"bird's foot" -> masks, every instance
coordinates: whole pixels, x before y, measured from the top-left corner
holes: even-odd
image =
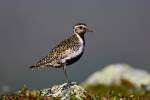
[[[77,85],[77,83],[75,82],[68,82],[64,85],[63,89],[64,87],[66,89],[71,87],[72,86]]]

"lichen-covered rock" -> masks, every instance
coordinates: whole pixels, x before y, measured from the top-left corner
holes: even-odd
[[[100,84],[111,85],[115,84],[118,85],[120,84],[122,80],[126,80],[132,83],[135,87],[140,87],[141,89],[141,85],[142,86],[146,87],[146,90],[150,90],[149,86],[150,88],[150,73],[147,72],[147,71],[139,69],[133,68],[127,64],[111,64],[111,65],[104,67],[105,68],[101,70],[96,72],[89,77],[85,82],[85,84],[91,84],[89,85]]]
[[[41,96],[47,96],[56,97],[60,97],[61,100],[68,100],[72,99],[83,100],[87,99],[86,100],[90,99],[89,100],[91,99],[91,97],[87,92],[85,89],[78,85],[74,82],[72,82],[69,84],[65,83],[60,85],[55,85],[50,88],[45,89],[41,90]]]

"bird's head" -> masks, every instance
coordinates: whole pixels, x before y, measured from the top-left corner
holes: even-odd
[[[83,35],[87,32],[93,32],[93,31],[88,29],[88,26],[84,23],[76,23],[78,24],[74,25],[73,29],[75,34]]]

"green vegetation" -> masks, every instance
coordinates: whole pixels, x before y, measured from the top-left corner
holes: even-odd
[[[25,84],[20,90],[15,93],[11,93],[3,95],[0,97],[0,100],[46,100],[44,99],[48,100],[59,100],[59,98],[54,98],[52,99],[52,97],[42,97],[40,94],[40,90],[29,90]]]
[[[92,85],[86,86],[86,89],[91,96],[98,99],[99,97],[99,99],[102,98],[109,98],[111,100],[119,100],[116,98],[136,98],[134,99],[139,98],[149,98],[150,100],[150,92],[145,91],[141,90],[135,90],[127,87],[123,85],[117,86],[116,85],[110,86],[109,87],[105,85],[102,85],[98,84],[100,85]]]
[[[88,100],[120,100],[122,97],[122,100],[149,100],[150,98],[150,92],[146,91],[145,91],[142,89],[136,89],[131,83],[124,80],[123,80],[121,85],[117,86],[117,85],[108,86],[100,84],[96,85],[83,85],[83,86],[91,96]],[[44,97],[40,95],[40,90],[30,90],[24,85],[20,90],[15,93],[1,95],[0,98],[0,100],[59,100],[60,98],[61,97],[54,98],[46,96],[44,96]],[[71,96],[70,94],[72,100],[76,100],[75,96],[71,94]]]
[[[125,100],[131,99],[134,100],[140,99],[141,100],[148,100],[146,99],[150,100],[150,91],[146,91],[143,89],[137,89],[136,86],[135,88],[133,84],[125,80],[122,80],[122,84],[120,85],[116,85],[108,86],[100,84],[96,85],[85,85],[83,86],[88,92],[91,96],[97,98],[96,100],[98,99],[105,98],[107,100],[107,98],[109,98],[108,100],[118,100],[120,98],[125,98],[122,100],[126,99]]]

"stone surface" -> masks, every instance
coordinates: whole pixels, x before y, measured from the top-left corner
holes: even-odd
[[[150,73],[147,72],[147,71],[139,69],[134,68],[127,64],[111,64],[111,65],[104,67],[105,68],[101,70],[96,72],[91,75],[90,76],[85,82],[85,84],[101,84],[110,85],[115,84],[119,85],[120,84],[122,79],[124,80],[128,80],[129,82],[133,83],[135,87],[140,87],[144,85],[144,87],[148,87],[145,89],[149,89],[150,91]]]
[[[87,100],[91,98],[90,96],[85,89],[80,86],[75,83],[77,82],[71,82],[70,84],[64,83],[60,85],[55,85],[49,88],[41,90],[41,95],[44,96],[59,97],[62,99],[60,100],[70,100],[72,98],[76,98],[74,99],[81,100],[85,99]]]

